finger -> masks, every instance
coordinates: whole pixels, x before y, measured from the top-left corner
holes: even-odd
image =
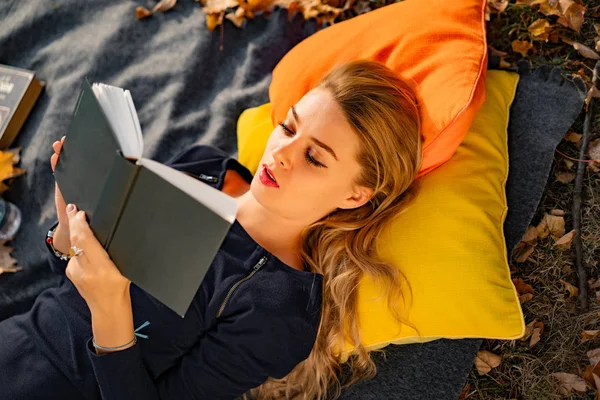
[[[58,146],[60,146],[61,142],[57,141],[55,141],[52,145],[53,150],[57,153],[58,151]]]
[[[58,157],[58,156],[56,153],[52,155],[50,159],[51,165],[51,167],[54,173],[54,171],[57,163]]]
[[[86,214],[82,211],[78,211],[75,205],[69,204],[74,207],[70,212],[67,206],[67,214],[69,221],[70,240],[72,245],[82,248],[84,251],[84,259],[97,259],[100,257],[107,257],[106,252],[94,234],[86,220]]]

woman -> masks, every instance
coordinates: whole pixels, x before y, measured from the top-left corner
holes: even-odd
[[[409,87],[384,66],[367,60],[339,65],[297,103],[272,132],[255,176],[220,150],[207,146],[193,146],[166,163],[238,198],[238,214],[183,320],[121,275],[93,234],[83,212],[69,211],[56,185],[57,224],[52,227],[48,242],[51,269],[66,275],[59,287],[43,291],[29,312],[0,322],[0,389],[7,399],[231,399],[244,394],[248,398],[321,398],[340,395],[340,360],[335,350],[345,337],[358,349],[351,359],[352,377],[346,384],[374,374],[375,366],[360,341],[356,317],[356,287],[363,273],[379,277],[389,296],[391,306],[401,299],[401,275],[397,268],[377,260],[374,250],[380,231],[403,209],[412,192],[408,190],[421,165],[420,125],[416,100]],[[52,169],[56,164],[64,139],[53,144]]]

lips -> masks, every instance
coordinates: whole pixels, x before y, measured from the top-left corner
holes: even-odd
[[[263,164],[264,167],[267,174],[273,181],[277,183],[277,180],[276,180],[274,175],[272,171],[270,170],[266,164]]]

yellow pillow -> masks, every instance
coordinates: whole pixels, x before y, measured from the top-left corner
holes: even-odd
[[[397,265],[407,277],[412,289],[412,296],[405,290],[407,300],[405,316],[418,330],[396,322],[388,311],[387,302],[371,279],[365,277],[359,285],[359,312],[362,340],[369,349],[377,349],[389,344],[425,342],[441,338],[476,338],[515,339],[523,336],[525,327],[523,315],[516,291],[510,276],[503,226],[508,209],[505,192],[508,169],[507,130],[510,106],[514,97],[520,75],[512,72],[489,70],[486,80],[486,98],[464,139],[451,159],[433,171],[416,180],[414,184],[419,186],[417,197],[406,212],[398,216],[387,233],[380,238],[378,252],[384,259]],[[270,104],[243,111],[238,121],[238,139],[239,161],[254,174],[273,128],[270,117]]]

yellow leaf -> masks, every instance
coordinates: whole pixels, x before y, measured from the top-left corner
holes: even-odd
[[[566,140],[573,143],[577,143],[581,140],[583,135],[571,131],[564,137],[565,139]]]
[[[558,2],[554,2],[551,4],[547,1],[549,0],[545,0],[540,2],[540,7],[539,11],[546,16],[556,15],[558,16],[562,16],[562,12],[559,10],[558,6]]]
[[[492,368],[496,368],[501,364],[502,358],[499,356],[486,350],[478,351],[475,361],[475,366],[479,374],[482,375],[486,374],[491,371]]]
[[[551,28],[549,23],[545,18],[540,18],[532,23],[528,28],[528,31],[531,33],[532,37],[538,40],[543,40],[547,42]]]
[[[517,52],[521,54],[524,57],[526,57],[528,52],[533,48],[533,44],[527,41],[514,40],[512,43],[512,48],[513,52]]]
[[[211,13],[206,15],[206,20],[207,28],[209,31],[213,31],[216,27],[222,23],[223,18],[223,14],[221,13]]]

